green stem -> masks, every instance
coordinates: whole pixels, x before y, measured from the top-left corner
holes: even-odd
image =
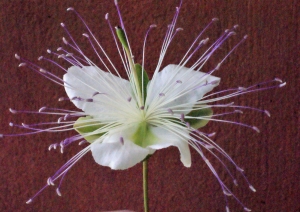
[[[148,158],[143,161],[143,187],[144,203],[144,212],[149,212],[148,199]]]

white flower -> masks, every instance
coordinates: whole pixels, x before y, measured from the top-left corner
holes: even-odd
[[[190,134],[191,128],[186,126],[188,122],[188,117],[184,118],[187,120],[180,120],[194,109],[207,110],[207,106],[201,105],[201,99],[205,94],[213,89],[219,82],[219,78],[197,71],[187,68],[175,65],[168,65],[149,82],[147,88],[147,97],[145,103],[142,108],[138,106],[137,98],[131,88],[135,87],[134,81],[129,82],[110,73],[105,72],[94,66],[90,66],[78,67],[74,66],[68,69],[68,73],[64,75],[65,88],[68,96],[75,105],[85,113],[88,117],[78,121],[76,125],[84,128],[91,125],[102,126],[86,134],[89,136],[95,134],[104,134],[89,140],[91,143],[91,150],[95,161],[101,165],[108,166],[114,169],[126,169],[135,165],[157,150],[171,146],[176,146],[179,150],[181,154],[181,161],[185,166],[190,167],[191,163],[191,159],[189,147],[189,142],[192,138]]]
[[[208,93],[220,83],[220,78],[213,76],[233,50],[245,40],[246,36],[210,71],[206,73],[201,72],[202,68],[216,50],[230,37],[235,34],[236,25],[231,29],[227,30],[215,41],[211,43],[200,57],[196,57],[196,53],[210,43],[208,38],[201,39],[202,35],[216,19],[212,20],[196,38],[181,60],[175,65],[161,66],[169,46],[174,37],[182,29],[175,27],[181,5],[177,8],[172,22],[168,27],[157,65],[151,80],[149,80],[144,64],[146,39],[150,32],[156,25],[151,25],[146,33],[143,51],[143,59],[140,66],[134,62],[128,38],[117,2],[115,1],[121,24],[121,28],[117,28],[115,34],[107,14],[105,18],[108,24],[124,67],[123,71],[127,72],[127,79],[122,79],[114,64],[82,18],[72,7],[67,11],[73,11],[82,21],[88,32],[83,34],[90,43],[100,61],[99,66],[91,61],[69,33],[65,24],[60,24],[68,35],[71,42],[63,37],[64,47],[59,47],[57,53],[47,49],[48,53],[70,63],[70,67],[66,69],[53,60],[42,56],[38,60],[46,60],[52,63],[65,72],[63,79],[17,55],[16,58],[21,61],[20,66],[26,66],[65,88],[68,98],[62,97],[60,101],[69,100],[80,110],[76,111],[56,108],[42,107],[38,112],[9,109],[13,113],[29,113],[54,115],[60,117],[52,123],[26,124],[19,125],[10,123],[11,126],[28,129],[32,131],[20,135],[44,132],[58,132],[70,130],[76,130],[79,134],[49,146],[49,150],[56,149],[59,145],[62,152],[70,144],[79,140],[79,144],[90,143],[57,171],[53,176],[48,178],[47,184],[26,203],[29,203],[48,186],[58,180],[62,181],[65,175],[78,160],[90,151],[98,164],[116,169],[127,169],[142,161],[157,150],[171,146],[177,147],[180,152],[180,158],[184,166],[191,167],[190,147],[196,150],[218,180],[225,197],[232,196],[243,206],[245,211],[249,211],[233,194],[220,178],[213,166],[206,157],[207,153],[212,154],[226,169],[236,185],[236,179],[221,159],[220,155],[234,166],[244,176],[243,171],[227,154],[222,148],[211,139],[214,133],[205,133],[198,130],[210,121],[224,122],[246,127],[258,131],[257,127],[237,122],[220,119],[218,117],[241,112],[250,109],[270,115],[268,111],[244,106],[235,105],[231,102],[212,104],[214,102],[224,100],[247,93],[284,86],[285,84],[279,78],[247,87],[232,88],[212,93]],[[228,112],[213,114],[212,108],[229,108]],[[186,67],[191,58],[196,58],[195,62],[190,68]],[[62,195],[59,189],[61,181],[56,190],[58,195]],[[16,136],[7,134],[0,134],[0,137]],[[254,191],[253,185],[249,184],[249,188]],[[117,36],[121,42],[120,46]]]

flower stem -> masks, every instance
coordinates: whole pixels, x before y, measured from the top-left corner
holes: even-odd
[[[143,162],[143,188],[144,204],[144,212],[149,212],[148,199],[148,158],[146,158]]]

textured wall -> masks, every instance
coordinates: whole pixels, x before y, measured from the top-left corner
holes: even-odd
[[[242,177],[238,176],[240,187],[234,187],[222,167],[217,162],[215,166],[221,176],[241,201],[254,211],[300,211],[299,164],[300,155],[299,144],[299,18],[298,1],[292,0],[249,0],[245,1],[233,0],[185,0],[178,21],[178,26],[185,28],[174,41],[169,50],[164,64],[177,63],[198,33],[213,17],[221,19],[206,34],[214,38],[227,28],[239,23],[238,34],[227,42],[207,65],[206,71],[216,65],[220,58],[242,38],[244,34],[249,34],[249,39],[233,53],[217,74],[222,80],[219,90],[230,87],[245,86],[279,77],[288,82],[285,88],[249,94],[230,100],[238,104],[267,109],[271,112],[271,119],[263,114],[250,111],[227,118],[258,126],[262,132],[258,134],[250,129],[221,123],[209,123],[204,130],[208,132],[216,131],[215,141],[222,146],[245,171],[246,175],[257,190],[254,194],[248,188]],[[19,69],[13,55],[17,52],[28,59],[35,61],[38,56],[46,54],[45,50],[49,48],[54,50],[59,46],[63,45],[61,39],[65,34],[59,23],[65,22],[72,34],[85,49],[89,44],[80,36],[85,30],[74,14],[66,12],[66,8],[71,6],[77,9],[86,20],[120,70],[121,65],[107,26],[103,17],[108,11],[115,26],[119,23],[112,0],[60,1],[56,0],[46,1],[40,0],[14,1],[0,0],[0,132],[4,133],[16,133],[17,129],[8,127],[8,122],[21,123],[34,123],[40,120],[50,121],[51,117],[32,115],[14,115],[8,112],[8,108],[35,110],[45,105],[56,107],[75,108],[68,102],[57,102],[58,98],[65,95],[63,89],[26,68]],[[52,133],[2,139],[0,151],[0,211],[101,211],[122,209],[143,210],[141,168],[140,164],[125,171],[114,171],[96,164],[89,153],[69,171],[61,187],[62,197],[57,196],[53,187],[47,189],[30,205],[25,204],[26,200],[45,184],[47,177],[51,176],[57,169],[83,147],[75,145],[66,150],[64,154],[46,150],[50,144],[61,140],[72,133]],[[182,166],[177,148],[169,148],[156,152],[149,162],[149,191],[151,211],[224,211],[224,199],[217,182],[196,151],[192,151],[193,164],[189,169]],[[171,20],[179,0],[121,0],[120,5],[136,60],[140,61],[144,34],[150,24],[156,23],[158,27],[151,34],[147,45],[146,66],[148,70],[154,70],[166,27]],[[233,198],[229,198],[230,211],[242,211],[241,207]],[[40,65],[61,76],[62,72],[41,61]]]

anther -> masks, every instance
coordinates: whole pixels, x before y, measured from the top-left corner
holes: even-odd
[[[238,25],[234,25],[234,27],[232,28],[236,29],[240,26]]]
[[[232,36],[237,34],[234,32],[230,32],[229,31],[228,36]]]
[[[66,56],[68,57],[72,57],[73,55],[73,53],[67,53]]]
[[[264,110],[264,112],[269,118],[271,116],[270,112],[266,110]]]
[[[278,86],[280,87],[284,87],[286,84],[286,82],[282,83]]]
[[[238,90],[243,91],[248,90],[246,88],[242,87],[238,87]]]
[[[223,193],[227,196],[232,196],[232,193],[227,192],[229,191],[223,190]]]
[[[218,64],[215,69],[215,70],[219,70],[219,69],[221,65],[221,63],[218,63]]]
[[[159,96],[161,96],[161,97],[166,95],[164,93],[160,93]]]
[[[21,124],[22,126],[26,128],[30,127],[29,126],[28,124],[22,123]]]
[[[39,61],[43,59],[45,57],[41,56],[39,57],[38,58]]]
[[[56,192],[58,196],[62,196],[61,192],[60,192],[59,188],[56,188]]]
[[[245,171],[241,168],[237,166],[238,167],[236,167],[238,171],[243,172]]]
[[[215,85],[215,84],[219,84],[219,80],[214,80],[210,82],[210,84]]]
[[[53,185],[51,186],[55,185],[53,182],[52,178],[50,176],[47,180],[47,184],[49,185]]]
[[[208,144],[204,144],[204,147],[207,149],[214,149],[214,146]]]
[[[248,187],[254,192],[256,192],[256,189],[251,185]]]
[[[126,101],[131,102],[132,98],[133,97],[130,97],[126,99],[128,100]]]
[[[59,101],[63,101],[67,99],[65,97],[61,97],[57,100]]]
[[[14,114],[19,113],[17,111],[11,108],[9,108],[9,111]]]
[[[235,179],[234,178],[233,182],[235,186],[238,186],[237,180]]]
[[[15,58],[18,60],[20,60],[20,56],[17,54],[15,54]]]
[[[177,33],[178,31],[182,31],[184,29],[182,28],[178,28],[176,29]]]
[[[124,141],[123,137],[120,137],[120,141],[122,145],[124,145]]]
[[[243,209],[248,212],[252,212],[250,211],[252,210],[246,207],[243,208]]]
[[[28,204],[32,203],[32,199],[28,199],[30,200],[26,201],[26,204]]]
[[[61,122],[63,119],[63,117],[59,117],[57,121],[57,123],[61,123]]]
[[[46,74],[47,74],[47,71],[43,69],[39,69],[40,72]]]
[[[209,39],[210,38],[207,38],[202,40],[204,45],[208,43]]]
[[[85,37],[89,38],[89,35],[86,33],[81,34]]]
[[[109,14],[110,13],[106,13],[105,15],[105,19],[108,20]]]
[[[189,122],[186,122],[186,125],[189,130],[191,127]]]
[[[49,49],[47,49],[47,53],[51,54],[53,52]]]
[[[252,126],[252,129],[256,131],[258,133],[260,133],[260,131],[256,126]]]
[[[248,35],[246,35],[242,38],[245,39],[249,38],[248,37]]]
[[[58,47],[57,50],[57,51],[61,51],[62,49],[62,47]]]
[[[0,138],[3,138],[5,136],[2,134],[0,134]]]
[[[167,111],[173,115],[174,114],[173,110],[169,108]]]
[[[184,114],[180,114],[180,119],[183,123],[184,120],[184,116],[185,118]]]
[[[38,112],[42,112],[46,110],[48,108],[45,106],[43,107],[41,107],[38,111]]]
[[[144,110],[144,106],[141,106],[140,109],[143,110]]]
[[[93,102],[93,99],[89,98],[91,99],[87,99],[84,101],[89,102]]]
[[[275,78],[274,80],[281,83],[284,82],[279,78]]]
[[[65,24],[63,23],[59,24],[63,27],[65,27]]]
[[[212,21],[215,22],[220,20],[217,18],[213,18]]]
[[[15,125],[11,122],[10,121],[9,126],[13,127]]]
[[[87,143],[86,140],[83,140],[79,142],[78,145],[83,145],[81,144]]]
[[[64,120],[67,120],[70,116],[70,114],[66,114],[64,117]]]
[[[67,11],[73,11],[75,9],[73,7],[69,7],[68,9],[67,7]]]
[[[225,207],[226,211],[226,212],[230,212],[229,207],[227,206]]]
[[[175,82],[181,84],[183,82],[180,80],[178,80]]]
[[[21,63],[17,66],[20,67],[22,67],[28,65],[25,63]]]
[[[62,39],[65,44],[66,44],[67,46],[68,42],[64,36]]]
[[[238,113],[243,114],[243,111],[241,110],[234,110],[234,112]]]
[[[61,147],[60,150],[61,154],[63,154],[64,150],[63,152],[64,148],[65,147]]]
[[[214,133],[211,133],[206,136],[211,137],[215,136],[216,132],[212,132]]]
[[[150,24],[150,28],[154,28],[158,26],[156,24],[152,24],[151,26]]]

